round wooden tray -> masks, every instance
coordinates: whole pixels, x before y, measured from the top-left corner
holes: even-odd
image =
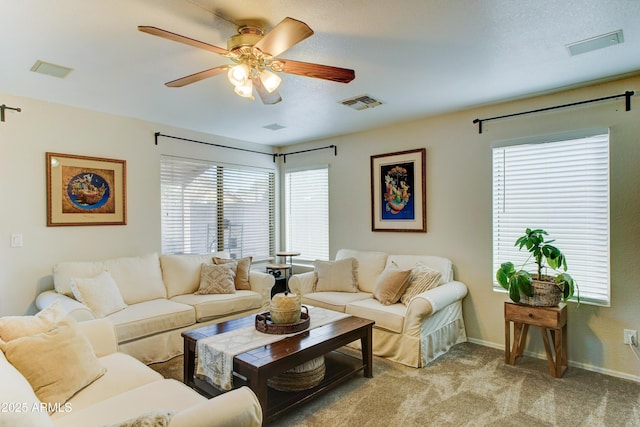
[[[261,313],[256,315],[255,322],[255,327],[257,331],[270,334],[288,334],[302,331],[308,329],[310,322],[310,318],[308,312],[301,311],[301,318],[299,322],[287,324],[277,324],[272,322],[270,312]]]

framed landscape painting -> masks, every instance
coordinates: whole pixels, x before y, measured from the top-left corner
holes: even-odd
[[[371,179],[372,231],[419,232],[426,232],[426,174],[425,169],[426,149],[420,149],[383,154],[371,156]]]
[[[47,226],[120,225],[126,225],[126,161],[119,160],[46,152],[47,203]]]

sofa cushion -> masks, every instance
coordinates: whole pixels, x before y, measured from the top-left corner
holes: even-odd
[[[156,253],[135,257],[124,257],[116,258],[104,261],[105,268],[108,270],[116,283],[126,304],[134,304],[140,302],[147,301],[159,298],[166,298],[167,294],[162,277],[158,255]]]
[[[120,343],[163,332],[172,330],[191,325],[195,323],[195,312],[193,307],[165,299],[156,299],[135,304],[131,304],[125,309],[107,316],[114,322],[119,344]]]
[[[61,323],[53,330],[35,335],[17,338],[1,346],[8,361],[17,368],[30,384],[39,400],[44,403],[51,404],[52,411],[56,404],[62,405],[75,394],[104,374],[105,369],[98,360],[89,341],[78,330],[73,319],[68,318],[65,322]]]
[[[385,267],[385,264],[387,260],[387,254],[381,252],[363,251],[348,249],[340,249],[336,255],[336,260],[339,260],[352,257],[358,261],[357,274],[357,278],[359,289],[360,291],[372,293],[374,288],[377,277],[381,274]]]
[[[250,280],[249,282],[252,259],[252,257],[245,257],[237,260],[233,259],[225,258],[214,256],[212,259],[215,264],[235,263],[235,288],[238,290],[251,290]]]
[[[202,295],[190,294],[175,296],[170,300],[178,303],[191,306],[195,309],[196,322],[201,322],[235,313],[257,309],[262,306],[262,297],[258,292],[243,290],[239,290],[232,294],[220,294]]]
[[[105,271],[106,268],[103,261],[87,262],[62,262],[53,266],[53,279],[56,292],[68,296],[73,297],[73,293],[70,287],[70,279],[73,277],[89,278],[94,277]]]
[[[54,303],[45,308],[34,316],[8,316],[0,318],[0,341],[9,341],[26,336],[30,336],[49,331],[55,327],[58,323],[62,321],[67,317],[67,313],[59,301],[54,301]]]
[[[329,291],[340,292],[347,292],[354,293],[358,291],[357,272],[357,261],[353,257],[340,260],[332,261],[326,261],[316,260],[314,263],[314,269],[316,276],[316,281],[314,289],[315,292],[325,292]]]
[[[88,407],[78,410],[74,410],[56,419],[55,427],[83,427],[96,425],[96,420],[100,420],[100,425],[107,425],[119,423],[151,411],[160,410],[180,411],[208,400],[185,385],[175,380],[165,379],[147,384],[95,403]]]
[[[421,262],[418,262],[411,270],[409,285],[400,299],[401,304],[408,305],[415,296],[421,293],[438,286],[442,274],[439,271],[431,269]]]
[[[389,265],[391,262],[395,262],[400,268],[413,268],[416,264],[421,263],[441,273],[441,277],[438,283],[440,285],[454,280],[453,275],[453,269],[451,261],[447,258],[436,256],[414,255],[389,255],[385,265]]]
[[[346,305],[359,300],[368,299],[372,299],[372,294],[361,292],[352,293],[342,292],[315,292],[306,294],[302,298],[302,303],[320,307],[323,308],[341,312],[345,312]]]
[[[74,411],[80,410],[111,397],[146,384],[162,380],[162,375],[150,368],[131,356],[126,354],[117,352],[106,356],[100,357],[99,361],[106,368],[106,373],[73,397],[69,401]],[[64,415],[60,413],[56,413],[51,416],[55,419]]]
[[[31,386],[25,378],[6,358],[3,352],[0,350],[0,404],[4,405],[0,414],[0,426],[35,426],[44,427],[53,425],[46,411],[34,410],[31,409],[40,407],[40,403]]]
[[[347,305],[345,312],[354,316],[360,317],[375,321],[375,327],[385,329],[400,334],[403,330],[405,317],[407,309],[405,305],[399,303],[390,305],[384,305],[372,298],[353,302]]]
[[[101,318],[126,308],[126,305],[115,282],[108,271],[104,271],[93,278],[71,278],[70,285],[75,299],[84,304],[90,309],[97,318]]]
[[[400,269],[395,262],[386,267],[378,278],[374,287],[373,297],[385,305],[394,304],[398,302],[409,284],[409,280],[411,276],[411,269]]]
[[[199,288],[195,293],[197,295],[220,294],[235,294],[235,273],[237,265],[234,263],[226,263],[221,265],[211,264],[202,264],[201,269],[201,276]]]
[[[167,297],[170,298],[177,295],[190,294],[194,293],[199,287],[201,272],[201,267],[203,263],[212,263],[212,257],[217,255],[222,256],[227,255],[226,251],[219,253],[212,253],[192,255],[184,255],[164,254],[160,256],[160,261],[163,279],[167,292]]]

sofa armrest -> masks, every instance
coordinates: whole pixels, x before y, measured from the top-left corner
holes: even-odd
[[[65,295],[56,292],[52,290],[48,290],[38,295],[36,299],[36,306],[41,310],[47,307],[57,300],[61,303],[62,307],[76,320],[80,322],[88,320],[92,320],[96,319],[93,313],[87,306],[76,300]]]
[[[258,427],[262,425],[262,414],[261,407],[253,391],[247,387],[242,387],[225,393],[181,411],[174,415],[169,424],[169,427]]]
[[[252,290],[259,293],[262,297],[262,309],[267,311],[270,304],[270,300],[271,290],[275,283],[275,279],[273,275],[263,272],[251,270],[249,274],[249,281]]]
[[[442,309],[455,301],[462,300],[467,295],[468,289],[464,283],[457,281],[451,281],[417,295],[416,298],[423,298],[427,300],[432,307],[432,312],[434,313]]]
[[[114,326],[111,320],[107,318],[78,322],[77,326],[81,333],[87,337],[92,346],[97,357],[101,357],[107,355],[117,352],[118,348],[116,334]]]
[[[308,271],[310,272],[301,273],[292,275],[289,279],[288,285],[290,290],[301,297],[305,295],[313,292],[314,287],[316,283],[317,277],[314,271]]]
[[[463,299],[467,293],[467,287],[463,283],[456,281],[452,281],[426,291],[415,296],[410,302],[407,309],[404,326],[404,334],[415,336],[420,336],[423,320],[455,302]]]

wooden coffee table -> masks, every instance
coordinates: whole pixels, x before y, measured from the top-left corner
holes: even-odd
[[[367,379],[372,377],[372,331],[373,321],[351,316],[322,326],[300,332],[271,344],[234,356],[234,387],[247,386],[253,390],[261,404],[264,424],[272,421],[284,413],[328,391],[361,371]],[[181,333],[184,339],[184,383],[211,398],[223,392],[204,380],[194,377],[197,340],[219,334],[254,325],[255,315],[244,317],[208,326]],[[324,379],[319,385],[307,390],[296,392],[282,392],[268,387],[267,380],[287,370],[323,355],[325,359],[326,374]],[[357,340],[361,341],[361,359],[336,351],[338,348]]]

